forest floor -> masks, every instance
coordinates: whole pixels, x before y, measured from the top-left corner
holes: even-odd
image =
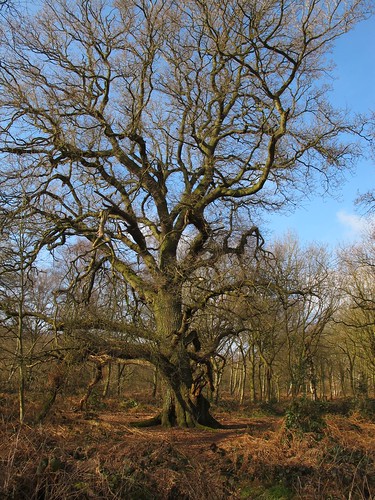
[[[346,415],[335,412],[324,415],[325,424],[314,432],[300,432],[287,430],[285,418],[279,408],[257,406],[243,408],[227,403],[214,409],[214,414],[224,427],[218,430],[188,429],[136,428],[132,423],[154,416],[153,407],[130,398],[122,403],[107,401],[86,412],[75,412],[67,401],[55,407],[42,425],[17,424],[10,411],[11,406],[6,395],[0,395],[2,418],[0,425],[0,499],[63,499],[190,500],[250,499],[375,499],[375,421],[355,413]]]

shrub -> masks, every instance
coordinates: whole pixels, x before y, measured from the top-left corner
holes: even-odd
[[[357,412],[361,415],[360,416],[366,419],[373,420],[375,419],[375,399],[371,399],[366,397],[367,398],[359,398],[354,401],[354,407],[353,409],[354,413]]]
[[[294,400],[286,411],[285,420],[285,429],[294,433],[312,433],[321,434],[326,425],[325,421],[322,415],[322,409],[319,403],[303,398]]]

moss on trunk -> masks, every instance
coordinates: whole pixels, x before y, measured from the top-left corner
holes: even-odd
[[[163,401],[160,420],[163,427],[195,427],[200,425],[217,428],[221,425],[209,414],[210,405],[208,401],[194,385],[194,380],[192,364],[183,335],[184,330],[182,310],[181,290],[159,290],[158,297],[153,302],[157,338],[160,339],[160,352],[156,353],[156,359],[158,359],[158,368],[163,379]]]

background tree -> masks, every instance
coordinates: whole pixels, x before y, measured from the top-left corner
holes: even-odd
[[[362,193],[357,197],[356,201],[357,205],[359,205],[366,215],[371,217],[375,215],[375,188],[371,188],[366,192]],[[373,110],[371,117],[369,138],[370,146],[371,144],[372,161],[374,161],[375,155],[375,113]]]
[[[92,256],[86,273],[95,273],[107,264],[130,286],[152,314],[152,328],[128,339],[105,336],[91,349],[125,358],[141,358],[157,365],[167,386],[161,420],[164,425],[217,424],[208,411],[208,404],[194,384],[194,366],[205,362],[212,352],[191,352],[189,339],[192,310],[184,306],[183,285],[223,255],[241,254],[251,236],[260,237],[253,223],[255,207],[277,208],[294,195],[292,189],[310,190],[318,177],[328,184],[351,159],[354,149],[342,139],[345,133],[354,131],[347,114],[334,110],[325,97],[324,76],[329,65],[326,55],[334,41],[370,12],[365,0],[304,0],[300,2],[231,0],[223,3],[189,0],[183,3],[172,0],[113,2],[106,0],[44,1],[40,1],[40,11],[2,20],[0,79],[2,190],[16,189],[26,178],[30,180],[26,194],[28,205],[40,218],[45,228],[41,246],[53,249],[71,239],[85,239],[90,243]],[[221,333],[211,347],[213,353],[222,337]],[[22,170],[15,159],[22,157]]]
[[[347,352],[350,363],[350,374],[351,388],[354,395],[358,393],[358,385],[368,386],[369,382],[374,380],[375,364],[375,270],[375,238],[374,227],[370,225],[368,233],[362,241],[350,247],[341,250],[340,257],[343,293],[343,301],[337,316],[338,328],[345,331],[346,338],[351,347]]]
[[[310,392],[313,398],[317,400],[317,355],[324,335],[336,309],[337,298],[328,255],[324,249],[316,246],[301,248],[297,241],[290,238],[275,244],[274,248],[275,258],[272,272],[275,292],[280,302],[280,322],[285,340],[285,348],[284,355],[287,360],[289,375],[290,389],[293,397],[297,396],[302,392]]]
[[[37,242],[37,224],[31,229],[32,222],[25,198],[21,202],[21,206],[12,211],[12,204],[14,200],[10,198],[3,199],[2,212],[0,216],[1,243],[0,264],[0,313],[2,322],[3,338],[2,346],[3,354],[3,360],[8,370],[8,382],[18,372],[19,418],[23,423],[25,412],[25,394],[27,381],[31,379],[32,368],[35,361],[35,350],[40,339],[41,327],[39,323],[43,317],[43,309],[35,302],[38,277],[35,263],[36,257],[35,246]],[[9,211],[13,212],[10,220],[8,220]]]
[[[337,307],[337,296],[331,260],[325,250],[316,246],[302,247],[296,238],[288,233],[283,240],[275,242],[271,252],[263,254],[258,260],[256,266],[247,264],[241,270],[246,277],[241,288],[236,291],[235,303],[232,307],[232,314],[241,320],[242,329],[238,330],[242,343],[238,345],[234,355],[239,363],[243,359],[245,365],[250,361],[252,401],[256,392],[260,400],[269,401],[290,391],[293,397],[297,397],[301,392],[311,394],[312,399],[317,399],[321,389],[321,374],[319,370],[321,360],[326,348],[333,314]]]

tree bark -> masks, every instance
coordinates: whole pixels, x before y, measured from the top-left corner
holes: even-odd
[[[87,403],[90,396],[95,386],[102,380],[103,376],[102,372],[103,368],[103,364],[99,363],[98,362],[95,366],[93,379],[92,379],[87,388],[85,394],[81,399],[79,403],[79,407],[81,411],[82,411],[87,408]]]
[[[107,366],[107,372],[104,386],[102,395],[104,399],[105,398],[108,396],[108,395],[110,384],[112,368],[112,364],[110,362]]]
[[[35,423],[41,423],[46,417],[50,411],[56,400],[57,396],[63,385],[65,377],[65,373],[66,367],[61,365],[56,367],[54,371],[49,375],[49,385],[50,385],[47,397],[39,414],[35,420]]]
[[[196,427],[201,425],[216,428],[220,427],[219,423],[210,413],[210,404],[207,399],[203,396],[201,384],[195,384],[193,371],[188,353],[182,342],[176,348],[174,354],[165,366],[160,365],[160,372],[163,379],[163,403],[161,413],[161,425],[165,427]]]
[[[250,347],[249,351],[250,369],[251,367],[250,376],[250,400],[252,403],[256,402],[257,398],[256,391],[256,363],[255,346],[253,342]]]
[[[211,394],[210,401],[215,400],[213,401],[217,404],[219,400],[220,388],[221,383],[222,381],[224,368],[225,364],[225,360],[221,359],[219,360],[221,361],[216,360],[213,356],[212,360],[213,366],[213,391],[212,389]]]
[[[158,369],[157,367],[154,367],[153,373],[152,390],[152,397],[155,398],[157,393],[159,376]]]
[[[219,423],[211,415],[209,410],[210,405],[207,399],[202,395],[202,384],[195,384],[193,365],[189,355],[188,348],[185,344],[182,332],[182,307],[179,293],[173,293],[161,291],[158,295],[157,303],[154,302],[154,311],[157,335],[161,340],[161,349],[155,355],[164,387],[162,392],[163,402],[161,413],[161,424],[165,427],[195,427],[201,425],[211,427],[220,427]]]

